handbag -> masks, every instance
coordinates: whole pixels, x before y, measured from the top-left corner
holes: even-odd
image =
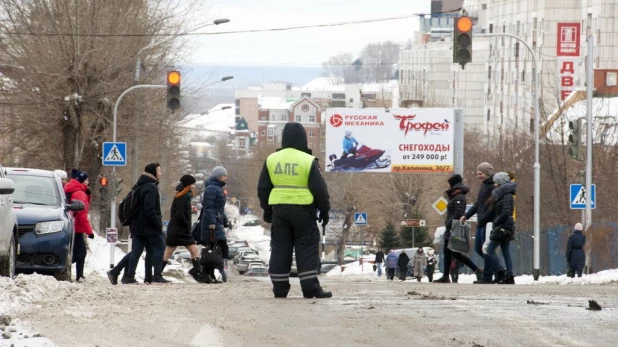
[[[454,252],[463,253],[468,253],[470,249],[470,243],[469,245],[470,237],[470,232],[471,228],[469,223],[461,224],[459,220],[453,220],[451,226],[451,236],[448,245],[448,249]]]
[[[190,230],[190,233],[193,238],[197,244],[201,244],[201,226],[202,210],[200,210],[200,213],[196,222],[193,223]]]
[[[514,232],[513,230],[506,229],[502,227],[496,227],[491,230],[490,235],[490,240],[502,243],[505,242],[513,240]]]
[[[215,231],[210,229],[209,234],[209,242],[203,247],[201,251],[200,264],[204,267],[212,267],[216,268],[223,265],[223,261],[222,252],[215,239]]]

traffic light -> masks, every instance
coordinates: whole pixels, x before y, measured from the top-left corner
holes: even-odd
[[[453,51],[453,63],[459,63],[464,70],[466,63],[472,62],[472,30],[473,26],[471,18],[463,16],[464,17],[457,17],[454,22]]]
[[[116,181],[116,196],[120,195],[120,194],[122,191],[121,187],[120,189],[119,187],[123,181],[123,179],[122,178],[118,178]]]
[[[582,135],[581,130],[581,118],[573,121],[569,121],[569,129],[572,131],[568,138],[569,143],[568,154],[575,159],[578,160],[580,159],[581,139]]]
[[[99,181],[101,187],[104,187],[108,185],[108,179],[104,176],[100,178]]]
[[[180,108],[180,86],[181,76],[180,72],[176,71],[169,71],[167,74],[167,106],[172,112]]]

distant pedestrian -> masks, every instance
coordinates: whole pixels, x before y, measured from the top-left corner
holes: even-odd
[[[379,278],[382,274],[382,268],[384,260],[384,254],[381,249],[376,253],[375,258],[375,262],[374,262],[377,267],[377,272]]]
[[[397,270],[398,264],[398,258],[397,254],[395,254],[394,250],[391,249],[389,253],[386,258],[386,263],[387,279],[393,280],[394,278],[396,268]]]
[[[576,272],[578,277],[582,277],[583,269],[585,265],[585,253],[584,248],[586,241],[586,237],[583,233],[583,226],[580,222],[574,225],[574,232],[570,235],[567,243],[567,247],[566,254],[567,260],[570,270],[571,278],[573,278]]]
[[[423,276],[423,272],[428,262],[427,256],[426,256],[422,247],[418,247],[417,252],[414,254],[413,259],[414,276],[417,280],[420,283]]]
[[[408,265],[410,261],[410,257],[406,254],[405,250],[402,250],[398,258],[399,277],[401,281],[405,281],[408,270]]]
[[[472,269],[476,274],[478,280],[483,275],[483,269],[479,268],[465,255],[461,253],[451,251],[448,247],[451,231],[453,221],[460,222],[460,218],[465,215],[466,201],[466,195],[469,191],[468,187],[464,185],[462,176],[458,174],[453,174],[448,180],[450,187],[445,193],[449,200],[447,206],[447,213],[445,225],[443,253],[444,253],[444,273],[442,277],[434,281],[434,283],[450,283],[449,276],[450,270],[449,265],[453,257]]]
[[[188,175],[184,175],[180,178],[180,182],[176,188],[176,193],[173,200],[170,213],[170,219],[167,231],[166,246],[163,258],[162,269],[163,270],[171,256],[178,246],[183,246],[190,252],[191,260],[193,267],[189,272],[193,277],[197,279],[201,269],[199,262],[199,254],[195,241],[190,232],[192,224],[191,200],[197,193],[195,185],[196,181],[195,177]]]
[[[83,272],[85,264],[85,260],[87,253],[87,246],[85,237],[94,238],[94,234],[88,216],[90,200],[88,185],[89,185],[88,175],[84,172],[76,169],[72,169],[72,179],[64,186],[64,190],[67,197],[67,203],[77,200],[82,201],[86,207],[83,210],[74,212],[74,240],[72,260],[76,265],[76,281],[81,282],[85,280]]]
[[[435,256],[435,252],[433,249],[429,249],[427,253],[428,254],[427,261],[427,265],[426,270],[429,282],[433,282],[433,276],[435,271],[435,267],[437,263],[437,260]]]

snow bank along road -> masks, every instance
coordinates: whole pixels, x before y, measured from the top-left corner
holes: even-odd
[[[273,299],[269,281],[235,276],[226,284],[202,285],[191,283],[178,283],[162,285],[111,285],[103,278],[90,275],[88,284],[71,283],[51,289],[40,302],[36,302],[14,314],[60,346],[376,346],[386,344],[396,346],[557,346],[581,345],[614,346],[618,336],[618,285],[520,285],[510,286],[373,281],[349,278],[321,277],[323,286],[334,293],[333,299],[303,299],[297,282],[293,283],[289,299]],[[588,299],[595,299],[603,307],[602,311],[587,311]]]

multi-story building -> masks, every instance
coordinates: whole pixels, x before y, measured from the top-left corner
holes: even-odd
[[[308,97],[296,98],[287,98],[267,97],[259,100],[260,105],[258,125],[258,142],[280,146],[282,132],[284,127],[287,122],[299,122],[305,127],[308,139],[308,147],[311,149],[318,149],[321,142],[321,108],[318,104]]]
[[[484,33],[507,33],[519,36],[532,48],[537,58],[541,77],[539,94],[542,113],[541,118],[554,119],[561,106],[567,105],[581,98],[586,82],[586,28],[589,23],[594,35],[594,84],[597,95],[617,94],[618,90],[617,80],[618,70],[618,47],[612,44],[618,39],[618,3],[614,0],[573,0],[569,1],[551,0],[511,0],[507,1],[465,0],[462,11],[474,19],[474,26],[472,63],[466,64],[465,70],[452,62],[452,50],[451,37],[445,37],[442,41],[418,40],[414,48],[400,53],[400,85],[403,99],[418,100],[436,106],[464,108],[466,122],[491,134],[502,129],[533,131],[533,103],[534,83],[533,58],[524,45],[510,37],[480,37]],[[589,12],[592,17],[590,23],[586,20]]]

